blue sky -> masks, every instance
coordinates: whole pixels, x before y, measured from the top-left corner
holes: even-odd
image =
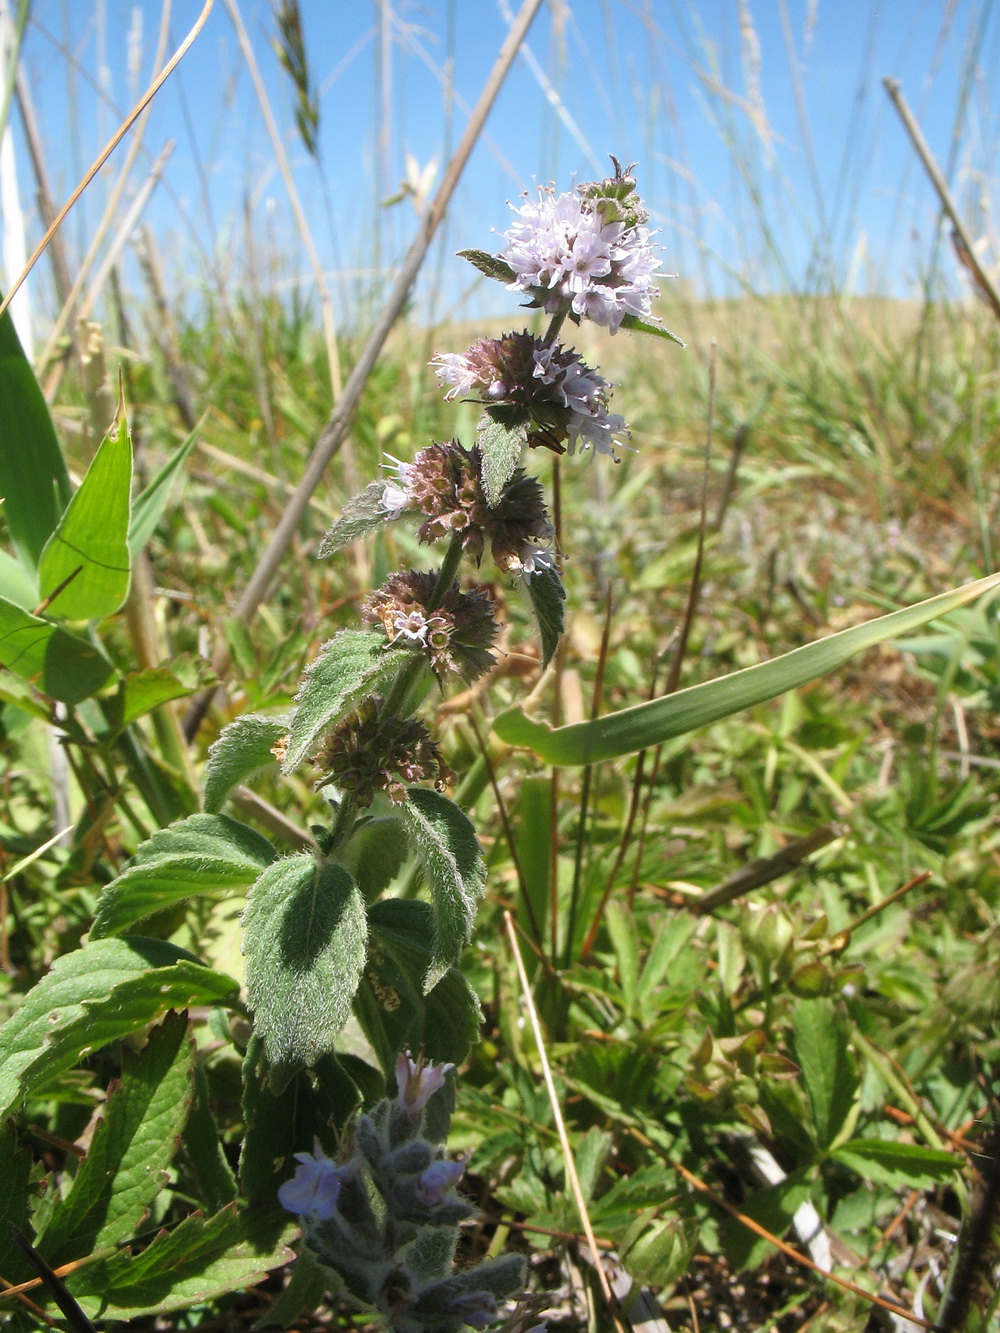
[[[465,245],[492,249],[509,216],[506,203],[537,182],[571,183],[604,174],[608,152],[639,164],[637,174],[664,248],[666,265],[696,292],[810,288],[829,280],[864,291],[911,293],[933,254],[936,203],[883,89],[882,75],[897,77],[978,233],[996,181],[1000,98],[1000,18],[993,0],[560,0],[540,12],[456,192],[440,252],[424,277],[419,298],[438,315],[510,303],[501,289],[469,291],[474,275],[450,254]],[[510,15],[506,0],[300,0],[311,79],[319,97],[319,163],[311,159],[294,127],[294,90],[270,46],[275,29],[271,0],[240,0],[240,7],[342,320],[377,275],[390,272],[413,232],[413,200],[384,205],[407,175],[408,163],[441,169],[505,37]],[[176,289],[193,301],[205,281],[238,282],[248,258],[286,286],[311,281],[283,185],[224,0],[217,0],[205,29],[154,106],[133,178],[136,189],[168,138],[176,145],[147,212]],[[23,55],[42,130],[54,193],[60,203],[149,76],[162,11],[160,0],[35,0]],[[86,249],[124,156],[122,147],[69,223],[67,238],[76,254]],[[170,20],[171,51],[201,10],[201,0],[175,0]],[[18,165],[26,206],[31,206],[30,168],[22,150]],[[943,277],[958,284],[950,254],[944,253]]]

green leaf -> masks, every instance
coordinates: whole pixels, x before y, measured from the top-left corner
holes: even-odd
[[[360,892],[367,903],[374,902],[396,877],[402,868],[409,851],[402,821],[396,816],[379,816],[358,821],[342,858],[343,863],[357,881]]]
[[[541,759],[555,766],[585,765],[630,754],[687,733],[789,691],[839,668],[857,653],[887,639],[898,637],[1000,587],[1000,572],[935,597],[804,646],[775,659],[591,721],[556,728],[529,718],[519,707],[500,714],[493,723],[496,734],[509,744],[532,749]]]
[[[344,547],[362,538],[385,523],[389,518],[389,514],[382,504],[386,481],[376,481],[369,484],[362,493],[353,497],[345,504],[340,517],[322,538],[317,554],[319,558],[325,558],[336,553]]]
[[[210,1089],[203,1063],[197,1060],[194,1065],[194,1098],[183,1132],[183,1142],[186,1155],[194,1172],[198,1188],[198,1196],[211,1211],[216,1212],[238,1196],[238,1186],[224,1151],[210,1103]]]
[[[251,1327],[251,1333],[257,1333],[261,1330],[274,1327],[288,1329],[295,1325],[299,1315],[305,1313],[311,1314],[324,1302],[327,1292],[339,1280],[322,1266],[307,1247],[303,1247],[297,1255],[286,1286]]]
[[[639,969],[639,935],[634,915],[625,902],[611,898],[605,910],[605,924],[616,956],[619,983],[621,988],[623,1009],[626,1016],[631,1016],[637,992]]]
[[[377,691],[383,683],[395,677],[413,655],[399,650],[387,651],[384,635],[364,631],[344,630],[321,648],[320,653],[307,669],[304,682],[294,701],[296,707],[292,719],[287,753],[282,765],[282,772],[290,773],[310,754],[324,732],[363,698]]]
[[[50,599],[47,610],[54,616],[76,620],[96,619],[112,614],[120,608],[128,594],[131,560],[127,543],[129,523],[132,468],[132,446],[124,415],[120,415],[116,430],[104,438],[86,474],[42,552],[38,568],[40,597]]]
[[[41,619],[0,597],[0,663],[50,697],[68,704],[76,704],[93,695],[105,685],[114,672],[113,666],[97,648],[48,621]]]
[[[351,1113],[362,1103],[362,1095],[347,1066],[361,1064],[345,1056],[324,1055],[308,1074],[301,1072],[276,1091],[260,1037],[252,1035],[243,1064],[243,1108],[244,1124],[240,1161],[240,1179],[245,1197],[251,1205],[274,1206],[278,1186],[295,1172],[294,1153],[312,1150],[317,1137],[325,1151],[336,1156],[340,1137]]]
[[[58,959],[49,973],[28,992],[21,1006],[0,1029],[0,1118],[9,1114],[29,1091],[71,1067],[86,1055],[159,1019],[168,1009],[228,1003],[238,991],[238,982],[199,963],[192,955],[164,941],[135,936],[95,941]]]
[[[99,1314],[102,1320],[132,1320],[144,1315],[166,1313],[249,1287],[262,1280],[268,1272],[295,1257],[285,1244],[294,1227],[289,1218],[284,1224],[273,1214],[263,1214],[231,1204],[207,1220],[198,1213],[188,1216],[170,1231],[160,1231],[148,1246],[135,1256],[122,1253],[81,1267],[67,1277],[66,1286],[89,1314]]]
[[[431,789],[409,787],[409,799],[399,806],[400,815],[425,874],[430,891],[434,925],[432,955],[423,983],[424,992],[429,991],[453,964],[459,961],[465,944],[470,937],[478,902],[485,890],[486,870],[475,829],[468,817],[452,800]]]
[[[832,1000],[824,998],[798,1000],[792,1014],[796,1059],[801,1069],[818,1145],[825,1150],[834,1144],[852,1109],[859,1084],[857,1073],[848,1046],[847,1023]]]
[[[43,550],[71,496],[70,480],[41,388],[21,347],[8,309],[0,318],[0,495],[11,540],[24,567],[33,574]]]
[[[625,329],[650,335],[673,342],[682,347],[686,346],[685,342],[676,335],[662,326],[651,323],[631,314],[626,314],[622,319],[620,327]]]
[[[274,859],[275,849],[264,837],[246,825],[223,815],[198,813],[157,832],[141,846],[123,871],[103,890],[90,939],[118,934],[167,906],[196,895],[247,889]]]
[[[477,429],[477,443],[481,452],[481,478],[484,492],[490,506],[494,507],[499,503],[504,488],[516,470],[527,439],[527,421],[508,425],[487,409],[480,420]]]
[[[199,432],[197,427],[179,447],[134,502],[128,531],[128,546],[133,561],[145,547],[152,535],[169,501],[173,481],[193,448]]]
[[[189,695],[194,692],[193,688],[183,683],[169,667],[160,667],[128,673],[120,680],[116,694],[104,705],[112,736],[116,734],[135,721],[163,704]]]
[[[152,1201],[168,1180],[167,1169],[175,1152],[190,1104],[193,1052],[186,1017],[171,1013],[155,1031],[139,1054],[125,1050],[120,1084],[112,1083],[103,1113],[67,1196],[59,1204],[35,1245],[53,1268],[129,1239],[144,1220]]]
[[[32,1163],[31,1153],[26,1150],[18,1150],[14,1123],[0,1124],[0,1272],[8,1282],[15,1284],[37,1275],[11,1239],[9,1227],[12,1223],[23,1233],[28,1233],[28,1189]]]
[[[486,276],[507,283],[513,282],[517,276],[512,268],[508,263],[497,256],[478,249],[465,249],[457,252],[458,257],[462,257],[466,259],[478,270]]]
[[[830,1155],[866,1179],[895,1188],[928,1189],[948,1180],[963,1167],[963,1158],[945,1151],[890,1140],[874,1139],[867,1140],[851,1139],[839,1147]]]
[[[37,581],[24,565],[4,550],[0,550],[0,596],[27,611],[31,611],[40,601],[38,594]]]
[[[244,714],[225,727],[210,748],[203,778],[205,811],[212,812],[219,811],[232,789],[254,773],[277,762],[272,750],[278,740],[289,732],[289,715],[273,717],[256,714]]]
[[[634,1222],[621,1246],[622,1264],[635,1282],[660,1287],[670,1287],[687,1270],[697,1245],[698,1227],[694,1219],[679,1217],[661,1219],[655,1218],[655,1208],[643,1212]]]
[[[539,632],[543,658],[543,665],[547,666],[557,650],[564,627],[564,604],[566,595],[559,572],[553,568],[540,568],[525,579]]]
[[[425,902],[389,898],[369,908],[369,947],[364,976],[355,1001],[356,1014],[387,1075],[402,1048],[422,1049],[429,1060],[460,1063],[478,1039],[482,1019],[478,999],[462,973],[450,968],[430,993],[424,994],[421,983],[430,968],[434,926],[432,908]]]
[[[333,1050],[335,1038],[346,1023],[364,964],[366,936],[365,908],[354,881],[346,869],[334,862],[318,863],[312,854],[304,853],[278,861],[266,869],[254,886],[243,918],[248,998],[255,1015],[255,1029],[264,1042],[275,1088],[280,1089],[299,1068],[313,1066],[321,1056]]]

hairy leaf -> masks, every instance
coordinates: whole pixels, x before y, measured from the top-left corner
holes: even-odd
[[[264,1042],[275,1088],[279,1090],[299,1068],[313,1066],[321,1056],[333,1050],[334,1040],[347,1020],[364,963],[366,934],[365,908],[355,883],[348,870],[334,862],[320,863],[308,852],[280,860],[266,869],[253,887],[244,916],[244,947],[249,1004],[255,1013],[255,1029]]]
[[[61,1202],[35,1245],[52,1268],[129,1239],[144,1219],[153,1200],[168,1179],[167,1169],[174,1155],[190,1104],[193,1054],[186,1018],[172,1013],[153,1033],[141,1053],[125,1052],[121,1082],[111,1086],[105,1108],[68,1195]]]
[[[1000,587],[999,572],[912,606],[832,635],[767,662],[590,721],[557,728],[532,720],[518,707],[500,714],[493,725],[497,735],[509,744],[532,749],[540,758],[555,766],[585,765],[633,753],[689,732],[789,691],[839,668],[859,652],[885,640],[902,635]]]
[[[462,973],[450,968],[429,993],[424,993],[422,982],[431,967],[434,925],[432,909],[425,902],[389,898],[369,908],[369,947],[364,976],[355,1001],[356,1014],[387,1075],[402,1048],[421,1049],[430,1060],[459,1063],[478,1039],[481,1016],[478,999]]]
[[[84,477],[41,554],[38,568],[40,597],[49,601],[47,612],[55,617],[79,620],[104,617],[118,611],[127,596],[131,571],[131,560],[127,542],[129,524],[132,469],[132,448],[127,424],[122,414],[117,424],[103,440]]]
[[[626,314],[622,319],[620,327],[625,329],[650,335],[673,342],[682,347],[686,346],[685,342],[676,335],[662,326],[649,322],[630,314]]]
[[[118,934],[162,908],[192,896],[248,888],[275,858],[275,848],[258,832],[230,817],[216,814],[197,814],[158,831],[142,845],[121,874],[104,888],[91,934],[92,939]]]
[[[564,612],[565,592],[559,572],[553,568],[543,568],[535,572],[525,581],[538,627],[543,655],[543,665],[548,665],[557,650],[564,627]]]
[[[430,891],[434,925],[431,959],[423,983],[424,992],[429,991],[460,958],[463,947],[470,937],[478,902],[485,890],[486,870],[475,829],[468,817],[452,800],[433,790],[411,786],[408,800],[400,806],[400,814],[416,854],[422,865]]]
[[[516,275],[514,269],[505,261],[497,256],[478,249],[465,249],[457,252],[458,257],[462,257],[466,259],[478,270],[486,276],[507,283],[514,282]]]
[[[59,958],[46,976],[28,992],[21,1006],[0,1029],[0,1118],[9,1114],[29,1091],[74,1065],[84,1056],[157,1020],[170,1009],[230,1002],[238,990],[238,982],[203,965],[185,951],[164,941],[132,937],[97,940]]]
[[[292,718],[287,753],[282,765],[282,772],[291,773],[315,747],[323,733],[364,698],[395,677],[412,655],[401,651],[385,652],[385,638],[380,634],[364,631],[344,630],[324,645],[307,670],[304,682],[294,701],[296,706]]]
[[[353,497],[345,504],[340,517],[323,537],[317,553],[319,558],[325,558],[336,553],[344,547],[364,537],[387,521],[389,516],[381,501],[386,487],[386,481],[373,481],[367,486],[364,491]]]
[[[477,443],[481,452],[481,478],[485,495],[490,506],[496,506],[499,502],[504,488],[513,475],[519,463],[522,451],[527,441],[527,423],[505,424],[487,409],[480,419],[477,429]]]
[[[252,713],[242,715],[226,726],[210,749],[203,777],[205,811],[214,813],[220,809],[232,789],[252,774],[278,761],[272,751],[277,741],[288,732],[290,719],[288,714],[272,717]]]

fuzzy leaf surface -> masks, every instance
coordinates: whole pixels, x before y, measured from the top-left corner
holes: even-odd
[[[449,968],[458,963],[464,946],[470,937],[478,903],[485,889],[486,869],[478,839],[471,821],[453,801],[433,789],[408,787],[409,800],[400,805],[400,814],[415,852],[422,865],[430,892],[434,926],[431,957],[423,983],[425,993],[433,988]]]
[[[149,1205],[168,1179],[167,1169],[173,1157],[190,1106],[193,1053],[186,1017],[172,1013],[155,1029],[144,1049],[138,1054],[125,1050],[121,1083],[112,1083],[104,1112],[69,1191],[36,1244],[52,1268],[129,1239],[147,1215]]]
[[[457,256],[467,259],[475,268],[487,277],[507,283],[513,282],[516,277],[514,269],[505,261],[496,255],[477,249],[465,249],[457,252]]]
[[[114,673],[114,667],[93,645],[34,615],[11,602],[0,597],[0,663],[50,697],[68,704],[76,704],[93,695],[105,685]]]
[[[364,631],[344,630],[324,645],[306,672],[304,683],[296,697],[287,752],[281,768],[284,773],[290,773],[312,752],[324,732],[365,697],[396,676],[413,655],[400,651],[385,652],[385,636]]]
[[[294,1257],[285,1243],[294,1228],[272,1214],[260,1214],[231,1204],[210,1218],[194,1212],[170,1231],[160,1231],[148,1246],[135,1256],[124,1252],[77,1269],[66,1280],[67,1287],[89,1315],[100,1315],[102,1320],[126,1320],[180,1309],[250,1286],[264,1278],[269,1271]]]
[[[196,814],[157,832],[143,844],[121,874],[103,890],[90,938],[116,935],[164,907],[193,896],[248,888],[274,859],[275,851],[269,841],[250,827],[230,817],[217,814]]]
[[[662,326],[649,322],[630,314],[626,314],[622,319],[620,327],[628,330],[651,335],[666,340],[671,341],[682,347],[686,346],[685,342],[679,337]]]
[[[239,990],[237,981],[203,965],[185,951],[165,941],[135,937],[96,940],[58,959],[49,973],[28,992],[22,1005],[0,1029],[0,1118],[10,1114],[25,1094],[72,1066],[84,1056],[157,1020],[169,1010],[228,1003]]]
[[[381,503],[386,486],[386,481],[373,481],[363,491],[346,502],[339,518],[322,538],[317,554],[319,558],[325,558],[336,553],[348,545],[364,537],[387,521],[389,515]]]
[[[289,731],[289,715],[273,717],[245,713],[226,726],[209,749],[208,758],[203,775],[204,805],[207,812],[218,812],[232,789],[254,773],[277,762],[272,750],[277,741]]]
[[[332,1051],[336,1037],[347,1020],[364,964],[367,931],[364,905],[353,878],[345,868],[334,862],[319,863],[309,852],[279,860],[266,869],[254,886],[243,918],[247,984],[250,1007],[255,1011],[255,1029],[264,1042],[274,1087],[279,1091],[299,1068],[313,1066],[320,1057]]]
[[[481,477],[484,491],[489,505],[493,508],[499,503],[503,489],[510,480],[518,466],[522,452],[527,440],[527,423],[506,424],[488,409],[480,419],[477,429],[477,442],[482,456]]]
[[[131,572],[131,559],[127,543],[132,473],[132,445],[123,414],[99,447],[83,479],[42,552],[38,569],[40,598],[51,600],[47,609],[52,616],[77,620],[100,618],[115,613],[127,597]]]
[[[355,1001],[356,1014],[385,1071],[390,1072],[400,1051],[408,1045],[412,1051],[422,1048],[429,1060],[460,1063],[478,1038],[481,1016],[478,999],[465,977],[457,969],[448,969],[434,988],[426,994],[422,984],[431,966],[434,931],[433,911],[427,903],[413,900],[387,899],[369,908],[369,947],[364,976]]]
[[[887,639],[897,638],[1000,587],[1000,572],[916,604],[874,619],[749,668],[589,721],[556,728],[530,718],[518,707],[500,714],[493,723],[496,734],[509,744],[528,748],[554,767],[584,765],[637,752],[699,728],[790,691],[839,668],[858,653]]]
[[[71,494],[70,480],[45,398],[19,341],[9,309],[0,316],[0,491],[8,532],[23,566],[34,574],[44,546],[55,529]]]
[[[539,632],[544,665],[548,665],[557,650],[564,628],[564,612],[565,592],[559,572],[554,569],[541,569],[525,580]]]

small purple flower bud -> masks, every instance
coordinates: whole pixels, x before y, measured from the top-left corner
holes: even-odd
[[[415,1193],[418,1201],[428,1207],[432,1207],[442,1202],[446,1194],[453,1188],[464,1173],[465,1163],[461,1161],[440,1160],[433,1163],[424,1170],[416,1182]]]
[[[498,1309],[496,1299],[490,1292],[476,1292],[454,1296],[446,1305],[445,1312],[454,1317],[460,1317],[467,1325],[482,1330],[498,1319]]]
[[[397,1101],[412,1121],[418,1120],[431,1096],[444,1086],[447,1074],[455,1069],[452,1063],[440,1065],[424,1064],[422,1059],[416,1063],[411,1059],[408,1051],[403,1051],[396,1061]]]
[[[295,1159],[300,1163],[293,1178],[283,1183],[278,1190],[279,1202],[287,1211],[319,1221],[325,1221],[333,1217],[336,1210],[342,1182],[355,1174],[357,1163],[350,1163],[341,1168],[325,1155],[317,1143],[314,1153],[295,1153]]]

